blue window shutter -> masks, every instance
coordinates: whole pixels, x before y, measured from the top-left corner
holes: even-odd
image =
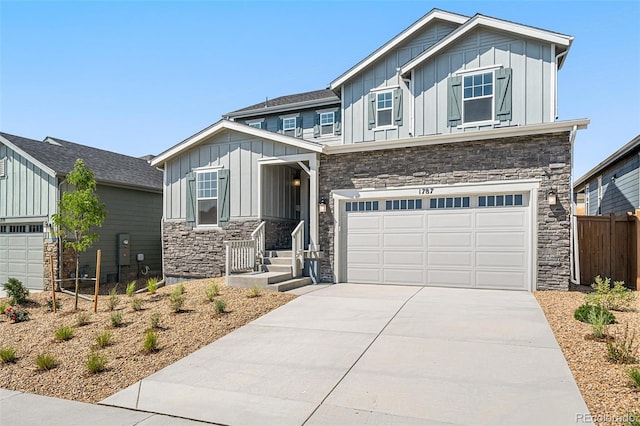
[[[341,114],[341,110],[339,110],[334,112],[334,135],[338,135],[337,136],[341,135],[342,129]]]
[[[394,90],[394,101],[393,106],[394,118],[395,124],[399,126],[403,124],[403,112],[402,91],[401,87]]]
[[[220,169],[218,172],[218,224],[220,227],[224,227],[228,226],[230,218],[230,174],[228,169]]]
[[[316,113],[315,115],[314,132],[314,138],[320,137],[320,113]]]
[[[448,127],[453,127],[461,124],[462,81],[462,76],[453,76],[448,78],[447,103],[447,122]]]
[[[197,201],[196,194],[196,176],[194,172],[191,172],[186,175],[186,195],[185,199],[186,207],[186,224],[190,227],[194,227],[196,223],[196,205]]]
[[[302,138],[303,134],[303,119],[302,115],[301,115],[296,118],[296,137],[301,138]]]
[[[266,130],[267,126],[267,124],[266,117],[260,124],[260,128]]]
[[[496,89],[496,104],[495,108],[496,114],[496,120],[504,121],[505,120],[511,120],[512,116],[512,68],[503,68],[495,71],[495,75],[496,81],[495,85]]]
[[[370,130],[375,127],[376,119],[376,94],[374,93],[370,93],[369,95],[368,110],[368,129]]]
[[[277,133],[283,133],[283,122],[282,118],[278,118],[277,121]]]

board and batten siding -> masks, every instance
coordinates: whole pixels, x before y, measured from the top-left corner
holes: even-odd
[[[454,24],[436,20],[432,25],[420,32],[380,59],[367,70],[344,85],[342,98],[344,113],[343,126],[344,144],[357,142],[379,140],[389,140],[408,137],[411,131],[409,116],[411,108],[411,97],[405,82],[398,78],[397,68],[414,58],[458,27]],[[372,89],[401,86],[404,90],[403,103],[404,118],[403,125],[396,128],[380,129],[368,129],[368,111],[367,96]]]
[[[639,190],[640,192],[639,171],[638,173],[639,160],[636,154],[624,160],[619,162],[615,166],[607,168],[602,174],[603,189],[603,193],[601,205],[601,215],[607,215],[611,214],[618,215],[623,215],[640,207]],[[595,183],[597,186],[597,178]]]
[[[589,205],[585,204],[586,211],[585,212],[586,215],[599,215],[598,208],[598,181],[596,177],[589,182],[589,187],[588,204]]]
[[[108,274],[117,273],[117,235],[121,233],[128,233],[130,237],[130,267],[122,267],[122,273],[137,272],[136,253],[143,253],[145,257],[143,263],[156,273],[160,273],[162,268],[161,236],[162,194],[151,192],[98,185],[96,192],[101,202],[105,204],[107,211],[107,216],[101,228],[97,229],[99,238],[90,249],[80,255],[80,265],[88,265],[91,277],[95,274],[96,256],[97,249],[101,249],[101,282],[105,282]],[[70,271],[63,271],[67,278]]]
[[[257,218],[259,213],[258,204],[258,162],[259,158],[300,154],[306,151],[295,147],[231,131],[226,131],[185,152],[178,157],[167,162],[165,166],[164,201],[164,216],[166,220],[183,220],[186,216],[186,175],[198,167],[223,167],[230,171],[230,188],[231,218]],[[267,186],[263,199],[268,199],[270,190]]]
[[[500,126],[526,125],[549,122],[551,115],[551,75],[555,72],[550,45],[514,37],[485,29],[479,29],[474,31],[440,55],[414,71],[415,108],[415,136],[478,130],[478,126],[461,129],[447,126],[447,79],[456,72],[494,65],[512,69],[512,119],[500,122]]]
[[[56,212],[57,180],[30,161],[5,145],[0,143],[0,159],[6,158],[6,177],[0,179],[0,217],[8,219],[15,218],[27,219],[32,218],[45,218]]]

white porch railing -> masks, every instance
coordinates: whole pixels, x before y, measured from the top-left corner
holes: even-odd
[[[251,240],[246,240],[224,241],[226,254],[225,265],[225,272],[227,279],[230,273],[253,271],[255,269],[258,259],[264,258],[265,248],[265,223],[263,220],[251,234]]]
[[[294,278],[298,277],[302,275],[302,268],[304,260],[304,220],[299,223],[291,234],[292,242],[292,253],[291,257],[292,275]]]
[[[264,258],[265,252],[265,221],[262,221],[254,231],[252,232],[251,237],[252,240],[255,241],[256,251],[256,261],[260,261]]]

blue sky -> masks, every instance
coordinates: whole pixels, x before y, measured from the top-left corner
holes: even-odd
[[[321,88],[432,9],[439,8],[466,15],[478,13],[576,36],[559,78],[559,119],[591,118],[590,129],[578,133],[575,149],[575,178],[580,176],[640,132],[640,1],[533,1],[359,1],[285,2],[161,1],[22,1],[0,0],[0,130],[40,140],[49,135],[130,155],[157,154],[220,119],[222,114],[269,98]]]

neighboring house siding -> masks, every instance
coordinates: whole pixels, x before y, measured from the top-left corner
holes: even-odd
[[[598,181],[596,177],[589,182],[589,203],[586,207],[586,215],[599,215],[598,206]]]
[[[4,145],[0,144],[0,159],[6,158],[6,177],[0,179],[0,218],[41,218],[46,217],[55,212],[57,187],[56,178],[50,175],[16,152]]]
[[[337,214],[330,192],[335,189],[401,187],[411,185],[449,184],[506,180],[536,179],[540,181],[537,209],[537,289],[558,288],[567,290],[570,277],[569,243],[570,237],[570,195],[571,145],[568,132],[557,133],[452,144],[336,155],[321,155],[319,197],[330,201],[329,214],[320,214],[320,245],[326,254],[320,261],[320,276],[322,281],[336,282],[333,266],[335,258],[333,214]],[[558,192],[559,204],[556,209],[551,210],[546,200],[546,194],[552,187]],[[549,176],[544,172],[552,162],[563,166],[554,168]]]
[[[258,159],[265,157],[292,155],[303,153],[302,149],[234,132],[228,131],[187,151],[179,157],[167,162],[165,168],[164,218],[168,220],[184,220],[186,216],[186,180],[185,175],[200,167],[214,166],[221,166],[230,171],[230,186],[231,218],[257,218],[259,213],[258,204]]]
[[[606,215],[613,214],[618,215],[622,215],[633,211],[640,206],[639,201],[639,190],[638,157],[639,156],[635,155],[627,159],[618,163],[613,167],[608,168],[602,175],[603,185],[603,195],[601,207],[601,214]]]
[[[454,73],[463,70],[496,65],[512,69],[512,120],[500,122],[500,126],[535,124],[551,121],[552,95],[550,88],[551,76],[554,72],[550,46],[530,40],[525,40],[483,29],[474,31],[443,53],[416,70],[414,74],[415,106],[415,135],[419,136],[443,133],[448,133],[478,129],[478,127],[467,127],[463,130],[447,126],[447,78]]]
[[[411,96],[407,85],[397,76],[397,68],[414,58],[437,42],[456,28],[454,24],[437,21],[435,23],[380,59],[367,70],[344,85],[343,93],[344,123],[344,143],[350,143],[377,140],[388,140],[409,137],[411,132],[409,116],[411,105]],[[404,89],[402,101],[404,118],[402,126],[382,130],[368,129],[368,108],[367,97],[372,89],[399,86]]]
[[[101,281],[105,282],[108,274],[117,273],[117,235],[121,233],[128,233],[130,237],[130,267],[123,266],[121,271],[123,280],[134,278],[137,273],[137,264],[135,254],[144,252],[145,258],[143,263],[151,268],[151,273],[161,274],[162,265],[161,240],[162,194],[149,192],[98,185],[97,192],[101,202],[106,205],[107,215],[102,227],[98,229],[99,239],[92,247],[81,255],[80,265],[92,265],[89,274],[94,276],[95,272],[96,251],[100,248],[102,255]],[[66,278],[70,271],[63,271]]]

